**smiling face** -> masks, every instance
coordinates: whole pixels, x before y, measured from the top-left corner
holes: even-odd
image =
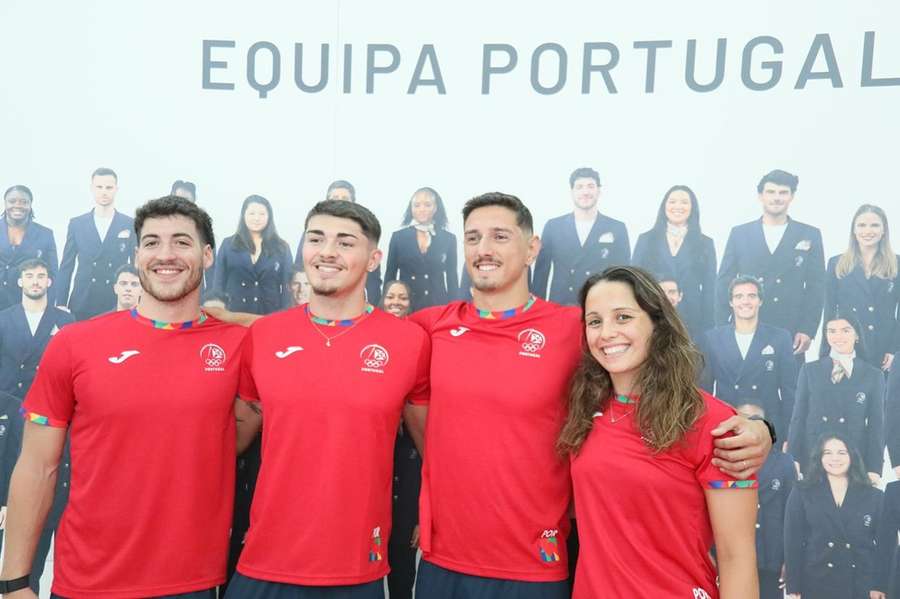
[[[384,310],[398,317],[403,318],[409,314],[411,303],[408,291],[405,285],[398,283],[394,283],[389,287],[384,295],[383,300]]]
[[[591,177],[583,177],[575,180],[572,186],[571,191],[572,198],[575,205],[578,209],[585,210],[591,210],[597,205],[600,193],[600,187],[596,180]]]
[[[244,214],[244,222],[248,229],[252,233],[261,234],[266,227],[269,221],[269,213],[267,209],[263,204],[252,202],[247,205]]]
[[[95,205],[103,207],[113,205],[117,191],[117,180],[115,176],[111,175],[99,175],[92,177],[91,188],[94,197]]]
[[[647,357],[654,328],[651,318],[638,304],[630,285],[616,281],[599,281],[588,291],[585,303],[585,330],[588,349],[595,360],[609,373],[617,393],[629,393],[635,391],[634,384]]]
[[[510,290],[527,275],[528,265],[532,263],[540,248],[540,244],[536,237],[527,235],[517,224],[515,212],[503,206],[492,205],[474,209],[465,221],[464,248],[467,268],[474,288],[482,292],[501,292]]]
[[[32,198],[26,193],[21,190],[13,189],[5,197],[5,214],[8,225],[19,225],[25,222],[31,216],[32,202]]]
[[[826,338],[828,343],[837,353],[849,355],[853,352],[858,339],[858,335],[853,326],[847,320],[841,319],[837,319],[826,322]]]
[[[170,216],[146,219],[143,224],[136,253],[135,266],[138,270],[141,286],[147,295],[160,302],[173,302],[181,300],[193,293],[199,294],[199,289],[204,270],[213,264],[212,247],[202,242],[194,221],[186,216],[174,215]]]
[[[786,214],[793,199],[794,195],[789,186],[776,184],[771,182],[766,182],[761,193],[758,196],[764,212],[769,216],[774,217],[779,217]]]
[[[52,283],[49,277],[47,270],[42,265],[37,267],[25,270],[19,275],[18,284],[23,292],[24,296],[32,300],[38,300],[46,296],[48,289]]]
[[[410,205],[413,219],[416,223],[426,225],[432,223],[437,207],[434,198],[428,192],[418,192],[413,197]]]
[[[755,284],[749,283],[742,283],[734,286],[731,293],[731,298],[729,303],[736,319],[745,320],[752,320],[757,317],[762,301],[760,297],[758,288]]]
[[[114,292],[117,298],[117,309],[121,310],[130,309],[137,305],[142,294],[142,289],[139,276],[133,274],[128,272],[124,272],[119,274],[114,286]]]
[[[876,214],[872,212],[867,212],[856,217],[853,228],[855,238],[861,249],[877,249],[884,235],[884,225],[881,218]]]
[[[310,217],[305,234],[302,253],[305,272],[309,280],[314,294],[326,296],[350,294],[362,292],[368,272],[374,270],[380,262],[381,253],[367,237],[358,223],[351,219],[322,214]]]
[[[686,225],[690,216],[692,207],[690,196],[686,191],[678,189],[671,192],[666,199],[665,208],[665,213],[668,223],[678,226]]]
[[[848,473],[851,462],[849,452],[845,444],[840,439],[830,439],[825,442],[822,453],[821,463],[826,473],[831,476],[842,477],[846,477]]]
[[[305,272],[299,271],[300,272],[295,272],[290,283],[292,295],[295,305],[299,305],[308,302],[311,290],[309,280]]]

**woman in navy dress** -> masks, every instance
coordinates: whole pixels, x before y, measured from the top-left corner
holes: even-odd
[[[405,227],[393,233],[389,245],[385,280],[399,280],[409,284],[414,297],[412,311],[431,306],[444,304],[457,298],[459,290],[457,267],[457,243],[455,235],[446,230],[448,219],[441,196],[431,187],[422,187],[414,193],[408,205],[402,223]]]
[[[25,260],[37,258],[47,263],[51,281],[55,281],[58,266],[57,251],[53,234],[50,229],[34,222],[33,203],[33,195],[30,189],[23,185],[14,185],[4,192],[4,210],[0,227],[0,310],[8,307],[21,301],[21,290],[18,286],[19,266]],[[53,299],[53,286],[48,289],[51,306]]]
[[[882,514],[882,494],[867,478],[855,446],[842,435],[826,435],[817,444],[808,466],[806,479],[794,488],[788,500],[785,518],[785,580],[788,599],[885,599],[885,590],[881,572],[877,542]]]
[[[836,312],[852,313],[859,319],[862,326],[860,332],[869,353],[869,359],[873,365],[886,371],[890,369],[894,353],[900,350],[900,324],[898,320],[898,307],[900,303],[900,282],[898,278],[898,257],[891,248],[888,222],[885,212],[879,207],[865,203],[857,211],[852,221],[848,248],[843,254],[834,256],[828,261],[827,272],[824,321],[828,321]]]
[[[639,236],[632,258],[632,264],[642,267],[658,277],[664,275],[675,278],[683,295],[678,310],[693,340],[714,326],[716,255],[713,240],[701,232],[699,205],[695,194],[688,186],[676,185],[667,191],[659,208],[656,221],[653,228]]]
[[[236,233],[223,241],[218,252],[214,286],[217,291],[227,293],[230,301],[228,307],[231,311],[265,315],[292,306],[290,283],[293,264],[288,244],[278,236],[271,205],[267,199],[257,195],[251,195],[243,202],[240,221]]]

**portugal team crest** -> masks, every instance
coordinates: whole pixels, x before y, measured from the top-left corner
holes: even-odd
[[[766,360],[765,365],[765,370],[769,372],[774,371],[774,362],[771,360]]]
[[[389,353],[385,348],[377,344],[369,344],[362,349],[360,353],[360,358],[362,361],[362,371],[383,374],[384,368],[389,363]]]
[[[536,358],[541,358],[540,352],[546,344],[546,338],[543,333],[533,328],[523,330],[519,333],[517,338],[521,348],[519,355]]]
[[[223,372],[227,358],[226,353],[218,344],[210,343],[203,346],[200,351],[200,356],[203,363],[204,372]]]
[[[558,535],[558,530],[545,530],[542,534],[539,540],[539,552],[541,560],[545,563],[552,563],[560,561]]]
[[[866,395],[864,392],[860,392],[856,394],[856,402],[859,404],[864,404],[866,400]]]
[[[383,561],[383,554],[382,539],[380,533],[380,527],[373,528],[369,554],[369,561],[372,562]]]

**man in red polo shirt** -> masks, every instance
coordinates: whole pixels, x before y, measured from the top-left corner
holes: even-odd
[[[383,599],[383,578],[388,572],[387,544],[391,531],[391,499],[393,447],[406,402],[424,404],[428,398],[429,339],[420,327],[367,305],[364,292],[367,274],[378,267],[380,226],[373,213],[358,204],[326,199],[308,214],[301,253],[312,291],[309,303],[258,319],[251,326],[246,343],[240,397],[248,403],[239,409],[239,418],[259,424],[263,415],[262,465],[251,509],[250,526],[236,572],[228,587],[227,597],[261,599],[300,598]]]
[[[135,263],[145,292],[140,306],[77,323],[61,330],[49,344],[24,405],[26,425],[22,454],[12,476],[7,525],[7,549],[1,584],[9,597],[36,597],[27,586],[34,550],[52,498],[57,468],[68,429],[71,447],[71,482],[69,502],[56,533],[53,596],[102,598],[165,597],[212,598],[216,586],[224,582],[231,508],[228,490],[233,488],[235,441],[234,405],[240,371],[241,349],[246,329],[207,317],[199,308],[202,272],[212,264],[214,243],[211,220],[203,210],[186,200],[170,196],[151,201],[136,211],[135,228],[138,240]]]
[[[529,294],[526,276],[540,249],[529,210],[515,196],[491,192],[468,201],[463,211],[465,257],[474,290],[472,303],[457,302],[420,311],[411,317],[430,333],[432,345],[431,387],[420,506],[421,546],[424,553],[416,583],[417,596],[432,599],[480,598],[561,599],[569,597],[566,537],[568,533],[571,492],[568,463],[554,448],[565,416],[566,388],[579,359],[582,326],[578,309],[546,302]],[[745,447],[729,455],[738,474],[746,477],[762,463],[771,441],[765,424],[727,419],[715,432],[720,435],[734,428],[743,434],[716,442],[726,448]]]

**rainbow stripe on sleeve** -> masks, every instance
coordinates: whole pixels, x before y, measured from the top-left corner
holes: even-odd
[[[66,421],[54,419],[49,417],[32,412],[28,412],[24,408],[20,408],[20,412],[26,422],[31,422],[43,426],[49,426],[59,428],[64,428],[69,425]]]
[[[722,481],[708,481],[708,487],[712,489],[731,489],[735,488],[740,489],[749,489],[758,488],[758,480],[726,480]]]

